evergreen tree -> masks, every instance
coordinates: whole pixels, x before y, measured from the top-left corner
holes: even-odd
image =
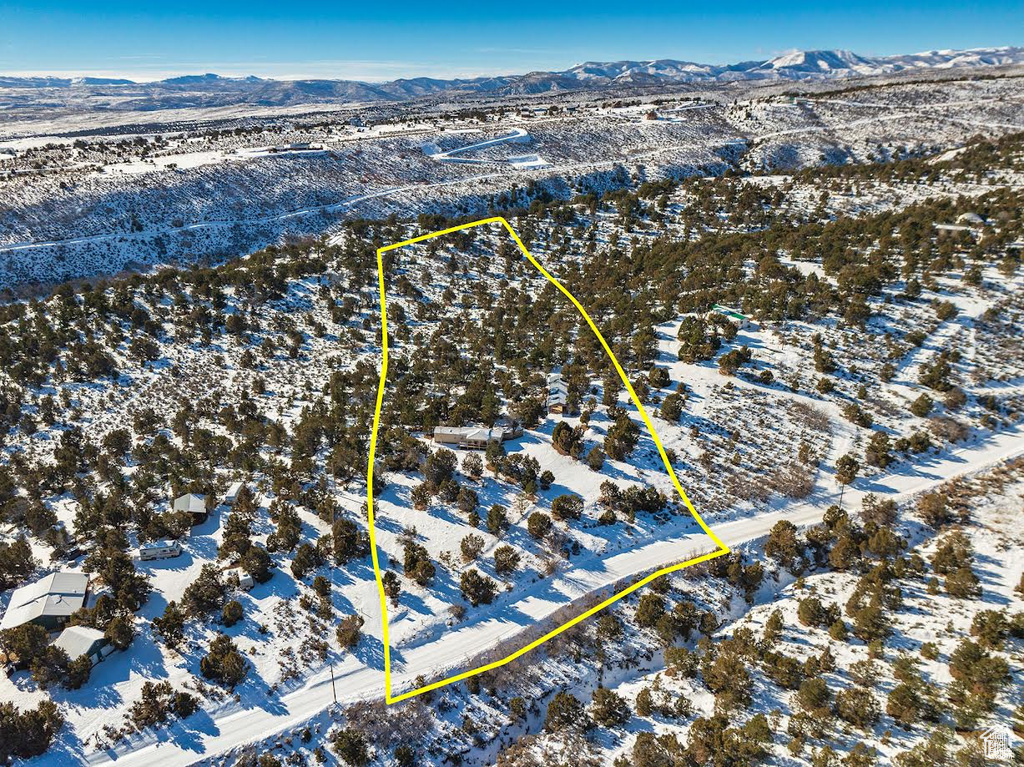
[[[496,593],[496,585],[494,581],[477,570],[472,568],[463,572],[460,581],[460,588],[464,598],[474,607],[480,604],[490,604],[493,600]]]
[[[213,680],[233,689],[245,678],[249,669],[248,663],[240,653],[232,640],[223,634],[219,634],[211,642],[208,653],[200,660],[200,671],[204,677]]]
[[[512,547],[507,545],[503,545],[494,550],[494,567],[497,574],[504,577],[510,575],[518,568],[520,561],[520,554]]]
[[[177,649],[184,638],[185,615],[175,601],[171,601],[167,605],[162,615],[152,620],[154,628],[167,646],[173,649]]]
[[[591,728],[592,724],[582,703],[570,693],[561,690],[554,697],[548,706],[543,728],[549,732],[558,732],[566,730],[574,730],[583,731]]]
[[[498,504],[493,504],[489,510],[487,515],[486,524],[488,531],[494,536],[499,537],[507,531],[509,524],[505,507]]]
[[[594,722],[601,726],[612,727],[624,725],[629,721],[632,715],[628,705],[624,698],[614,692],[603,687],[598,687],[594,694],[590,710],[590,714]]]

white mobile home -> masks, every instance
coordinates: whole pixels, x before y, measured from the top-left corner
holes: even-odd
[[[228,506],[233,506],[237,499],[239,493],[244,485],[244,483],[239,481],[231,484],[227,491],[223,500],[223,503]]]
[[[139,557],[142,561],[179,557],[182,553],[182,548],[180,542],[173,540],[165,540],[146,543],[139,546]]]

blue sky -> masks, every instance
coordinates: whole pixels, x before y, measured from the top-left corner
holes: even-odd
[[[868,56],[935,49],[1024,44],[1024,1],[996,0],[982,3],[945,0],[853,0],[833,4],[800,0],[785,3],[738,0],[732,3],[640,2],[509,0],[489,3],[454,0],[447,2],[280,2],[216,0],[155,3],[121,0],[82,2],[0,2],[0,73],[115,74],[144,79],[191,73],[250,74],[283,78],[328,77],[374,80],[421,76],[451,77],[565,68],[585,60],[672,58],[719,63],[765,58],[796,48],[847,48]]]

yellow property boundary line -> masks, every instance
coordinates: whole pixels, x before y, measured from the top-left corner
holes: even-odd
[[[431,233],[379,248],[377,256],[382,328],[382,365],[377,394],[369,454],[367,475],[368,521],[372,560],[381,608],[386,704],[393,704],[504,665],[519,657],[661,576],[729,553],[730,549],[719,539],[702,519],[688,498],[677,477],[648,415],[622,367],[596,325],[579,301],[533,257],[506,219],[496,216]],[[384,253],[455,232],[488,224],[499,224],[503,226],[532,265],[567,297],[586,321],[606,352],[645,423],[674,486],[686,507],[703,530],[718,546],[717,550],[659,570],[645,577],[502,659],[443,679],[396,696],[392,694],[392,673],[386,598],[379,564],[374,517],[373,476],[379,425],[388,367],[388,339],[383,257]]]

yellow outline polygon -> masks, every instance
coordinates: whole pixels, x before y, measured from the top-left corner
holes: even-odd
[[[377,255],[382,327],[382,363],[370,444],[367,475],[368,521],[372,560],[379,595],[382,618],[382,638],[384,651],[385,697],[386,704],[396,703],[507,664],[661,576],[729,553],[730,549],[713,532],[702,519],[688,498],[677,477],[648,415],[622,367],[594,322],[576,298],[532,256],[510,224],[503,217],[495,216],[412,238],[404,241],[378,248]],[[512,237],[520,250],[533,266],[568,298],[584,318],[610,358],[633,402],[644,421],[674,486],[690,513],[704,531],[718,546],[718,550],[658,570],[615,594],[520,649],[497,661],[453,675],[396,696],[392,696],[392,676],[386,599],[378,557],[374,519],[373,476],[377,438],[388,367],[388,337],[383,262],[383,253],[463,230],[496,223],[501,224]]]

